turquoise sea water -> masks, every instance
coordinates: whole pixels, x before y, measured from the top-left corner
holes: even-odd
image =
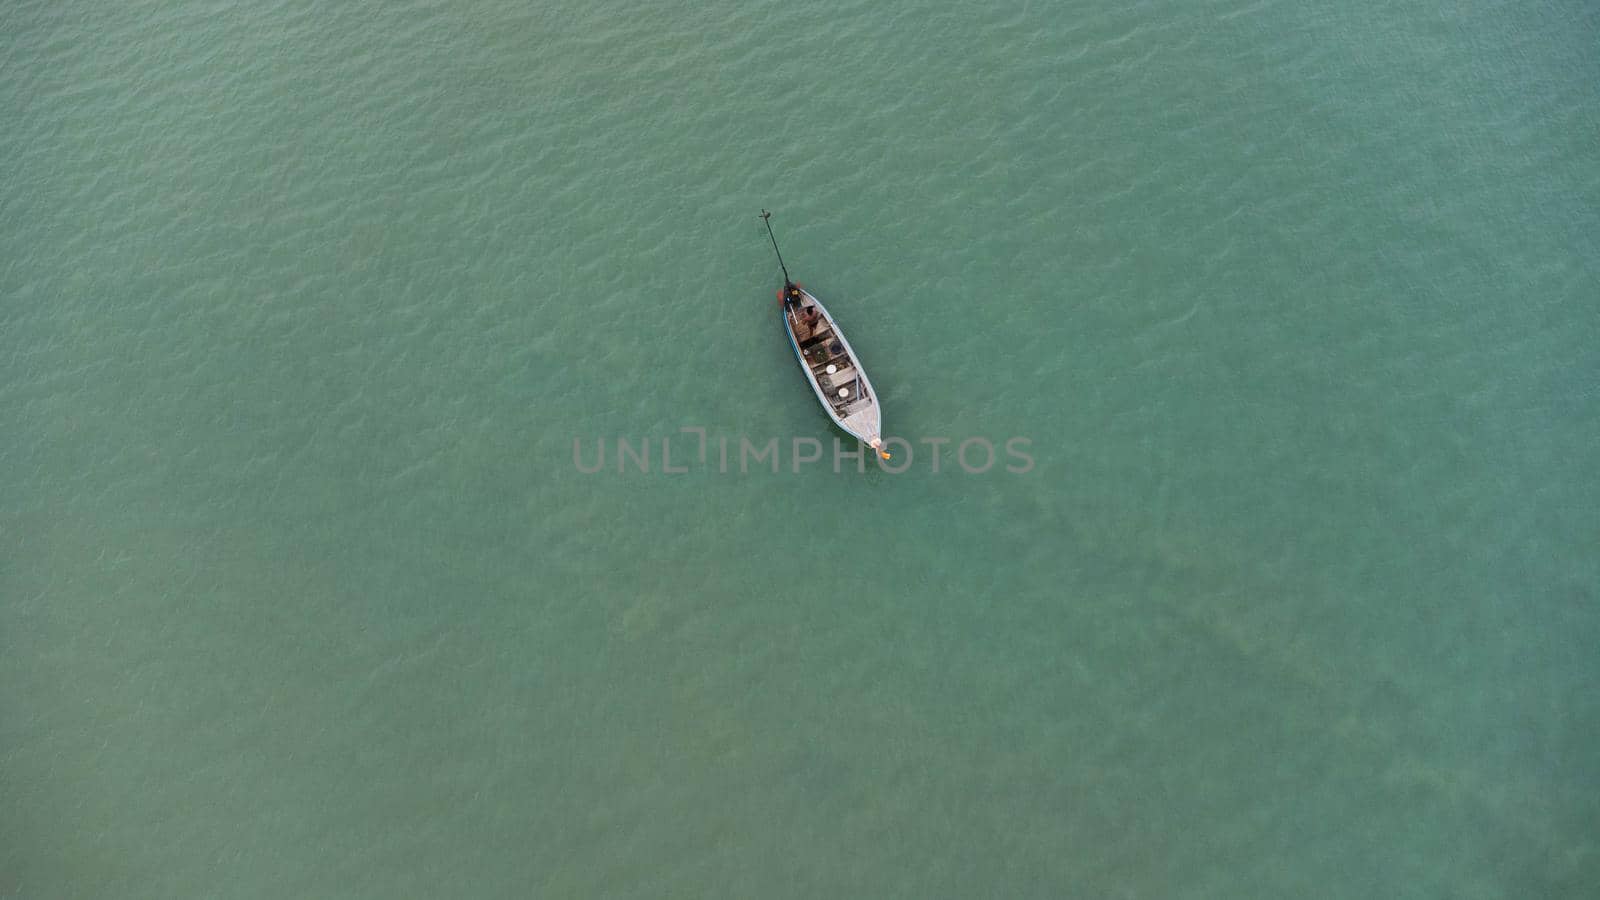
[[[1324,5],[1276,3],[516,3],[500,0],[240,4],[50,0],[0,10],[0,897],[252,897],[1587,897],[1600,881],[1600,349],[1600,15],[1586,2]],[[892,435],[947,439],[936,475],[923,442],[903,475],[831,471],[833,431],[804,384],[776,320],[777,269],[756,212],[769,207],[791,272],[826,301],[869,367]],[[963,473],[957,443],[1027,438],[1032,471]],[[652,471],[580,473],[572,454],[620,438],[653,444]],[[717,441],[782,442],[781,471],[718,472]],[[824,462],[791,470],[793,438],[824,441]],[[668,437],[685,474],[662,474],[659,442]]]

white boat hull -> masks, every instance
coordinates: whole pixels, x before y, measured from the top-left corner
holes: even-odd
[[[881,416],[877,395],[855,352],[820,300],[795,284],[791,289],[799,292],[799,302],[782,302],[780,313],[786,333],[802,370],[824,410],[838,427],[883,455]],[[809,314],[815,308],[815,318]]]

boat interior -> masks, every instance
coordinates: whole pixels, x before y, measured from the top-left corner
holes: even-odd
[[[842,341],[838,339],[828,320],[807,296],[798,302],[786,304],[786,315],[806,365],[812,373],[836,416],[841,419],[872,406],[873,401]]]

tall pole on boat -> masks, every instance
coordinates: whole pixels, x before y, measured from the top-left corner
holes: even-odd
[[[792,283],[782,259],[776,240],[770,225],[770,213],[763,208],[761,216],[765,223],[776,254],[780,263],[780,268],[784,273],[786,287]]]

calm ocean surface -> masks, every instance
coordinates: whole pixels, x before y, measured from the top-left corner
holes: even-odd
[[[1022,898],[1580,898],[1600,881],[1600,15],[1591,1],[1301,4],[1233,0],[990,4],[435,0],[354,3],[28,0],[0,10],[0,896],[8,898]],[[768,207],[789,267],[838,317],[884,398],[886,431],[914,442],[906,473],[832,471],[833,430],[804,383],[775,316],[779,272],[756,213]],[[737,442],[777,438],[781,466],[738,473]],[[956,446],[975,437],[1002,447],[992,471],[964,473]],[[616,472],[616,439],[652,445],[651,471]],[[823,461],[792,471],[795,437],[822,441]],[[1006,472],[1009,438],[1026,438],[1032,471]]]

